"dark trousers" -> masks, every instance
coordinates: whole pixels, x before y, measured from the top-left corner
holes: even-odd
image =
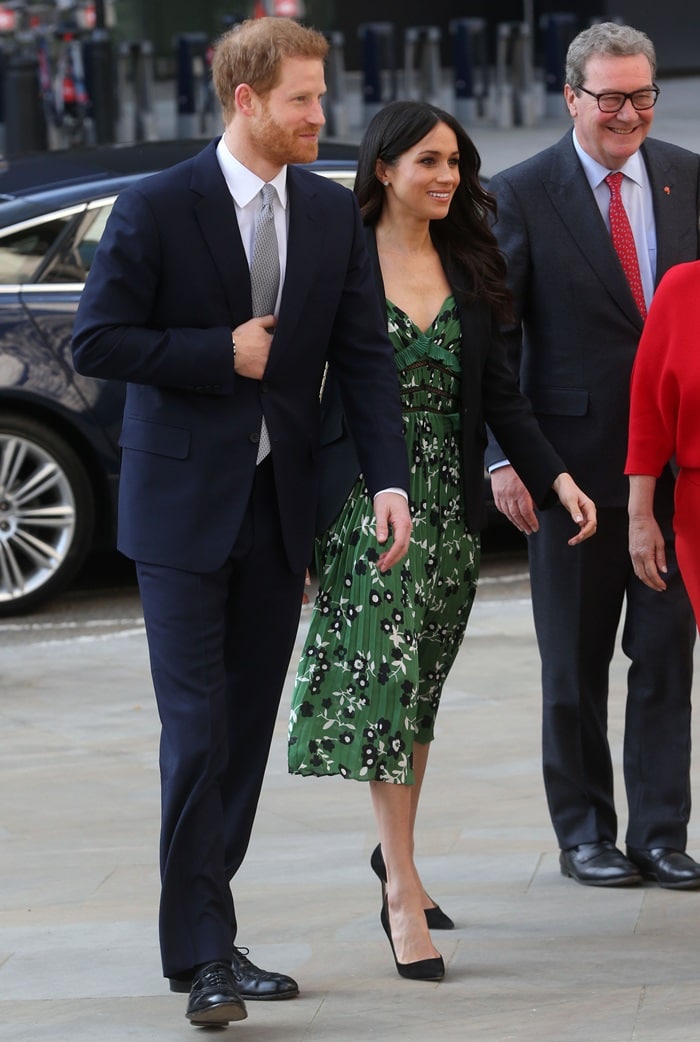
[[[160,754],[162,806],[160,940],[164,976],[187,976],[196,964],[228,958],[238,929],[230,883],[246,854],[265,770],[278,706],[299,621],[304,575],[291,572],[283,548],[271,463],[267,460],[258,469],[244,522],[228,561],[214,573],[198,574],[137,562],[137,572],[144,613],[153,681],[162,728]]]
[[[696,622],[700,622],[700,542],[698,534],[698,518],[700,518],[700,470],[682,469],[678,476],[676,488],[676,506],[674,520],[677,553],[684,582],[693,606]]]
[[[626,509],[599,509],[597,535],[574,549],[566,544],[574,530],[566,511],[557,506],[540,514],[540,532],[529,538],[533,612],[542,665],[543,713],[543,772],[549,811],[562,850],[581,843],[617,839],[617,820],[613,791],[613,768],[607,734],[609,670],[623,608],[622,649],[630,661],[627,682],[623,763],[628,806],[627,845],[638,847],[668,846],[684,850],[690,809],[690,733],[692,661],[696,629],[690,604],[679,574],[669,524],[667,534],[668,590],[662,594],[648,589],[634,574],[628,552],[628,521]]]

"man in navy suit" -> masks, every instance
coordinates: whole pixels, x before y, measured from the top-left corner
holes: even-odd
[[[142,181],[118,197],[95,258],[79,308],[74,331],[74,365],[83,374],[126,381],[119,514],[119,548],[136,562],[162,733],[160,755],[162,792],[160,933],[163,969],[174,990],[189,991],[187,1016],[194,1025],[219,1025],[246,1017],[244,999],[283,999],[299,993],[295,980],[255,966],[235,944],[237,927],[230,882],[244,859],[255,815],[279,700],[299,620],[306,566],[311,557],[317,496],[319,447],[319,390],[327,360],[341,381],[345,409],[375,508],[377,542],[388,543],[379,560],[386,571],[407,551],[411,525],[406,496],[408,469],[394,359],[371,276],[360,218],[353,192],[291,164],[315,159],[323,116],[325,37],[289,19],[267,18],[247,21],[221,37],[212,68],[226,130],[195,158]],[[250,265],[262,187],[271,183],[280,289],[270,314],[253,317]],[[258,449],[269,438],[268,455]]]
[[[673,476],[668,469],[658,483],[656,508],[667,538],[668,590],[660,597],[635,578],[628,552],[626,456],[630,374],[647,307],[656,284],[671,265],[699,258],[700,158],[694,153],[648,138],[657,96],[654,47],[646,35],[630,27],[603,22],[577,35],[567,54],[565,99],[575,127],[560,142],[492,179],[490,186],[498,200],[497,238],[507,257],[518,321],[506,331],[513,361],[545,435],[598,504],[597,537],[573,550],[559,547],[565,514],[557,508],[536,517],[530,496],[493,441],[487,454],[497,506],[529,537],[533,611],[542,665],[543,705],[543,771],[549,810],[559,843],[561,872],[586,886],[631,886],[646,877],[671,890],[700,887],[700,865],[685,852],[690,806],[690,726],[694,620],[672,548]],[[623,763],[628,809],[625,854],[616,847],[617,817],[613,795],[613,768],[607,733],[609,670],[624,604],[622,647],[629,660]],[[625,254],[636,253],[643,296],[637,302],[610,235],[608,176],[618,172],[634,244]]]

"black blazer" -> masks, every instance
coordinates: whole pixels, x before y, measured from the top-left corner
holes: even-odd
[[[630,374],[643,324],[610,237],[574,147],[571,130],[553,146],[490,179],[489,186],[498,201],[498,219],[493,229],[508,260],[508,276],[516,307],[516,322],[505,331],[509,358],[545,434],[565,460],[574,477],[600,507],[625,507],[628,499],[628,482],[624,475],[628,427]],[[651,185],[657,240],[656,282],[671,265],[699,258],[700,157],[684,149],[648,137],[641,150]],[[494,426],[495,440],[488,446],[487,461],[491,463],[510,455]],[[668,498],[672,495],[671,481],[664,481]]]
[[[518,464],[518,470],[537,504],[545,508],[555,500],[551,486],[557,475],[566,470],[564,463],[541,433],[529,403],[520,392],[508,361],[503,340],[490,309],[482,302],[459,308],[462,328],[461,383],[461,447],[466,521],[469,531],[476,532],[484,526],[484,453],[487,441],[486,423],[492,427]],[[331,366],[326,380],[322,402],[322,475],[316,531],[323,532],[338,514],[361,468],[343,412],[342,395]],[[385,308],[385,295],[373,226],[364,228],[378,297]]]

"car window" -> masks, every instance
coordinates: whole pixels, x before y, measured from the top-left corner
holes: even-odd
[[[314,171],[322,176],[335,181],[350,189],[354,188],[355,174],[353,169],[343,170],[324,170]]]
[[[0,285],[22,284],[31,281],[50,250],[65,231],[73,217],[69,215],[37,223],[0,237]]]
[[[110,199],[105,204],[89,208],[83,217],[77,229],[60,243],[55,253],[39,277],[40,283],[84,283],[91,266],[98,243],[104,231],[105,225],[114,201]]]

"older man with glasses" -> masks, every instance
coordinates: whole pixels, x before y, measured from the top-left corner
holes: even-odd
[[[668,468],[657,484],[656,513],[667,539],[668,588],[661,597],[635,577],[628,552],[626,454],[630,375],[647,308],[662,274],[674,264],[699,258],[700,157],[649,137],[659,90],[655,83],[655,50],[647,35],[632,28],[608,22],[592,26],[575,37],[567,52],[565,99],[574,127],[558,143],[492,179],[490,186],[498,200],[497,240],[507,257],[517,320],[504,331],[524,390],[532,401],[543,431],[598,504],[598,532],[595,539],[570,549],[561,535],[568,518],[557,508],[539,515],[520,479],[492,439],[487,456],[497,505],[528,537],[534,618],[542,666],[543,706],[543,772],[548,805],[558,841],[562,874],[588,886],[624,886],[650,879],[669,889],[700,888],[700,865],[685,852],[690,806],[690,732],[692,664],[696,627],[677,566],[671,525],[674,479]],[[627,799],[626,855],[616,846],[618,822],[613,792],[614,767],[607,734],[609,668],[622,618],[621,645],[629,660],[622,762]]]

